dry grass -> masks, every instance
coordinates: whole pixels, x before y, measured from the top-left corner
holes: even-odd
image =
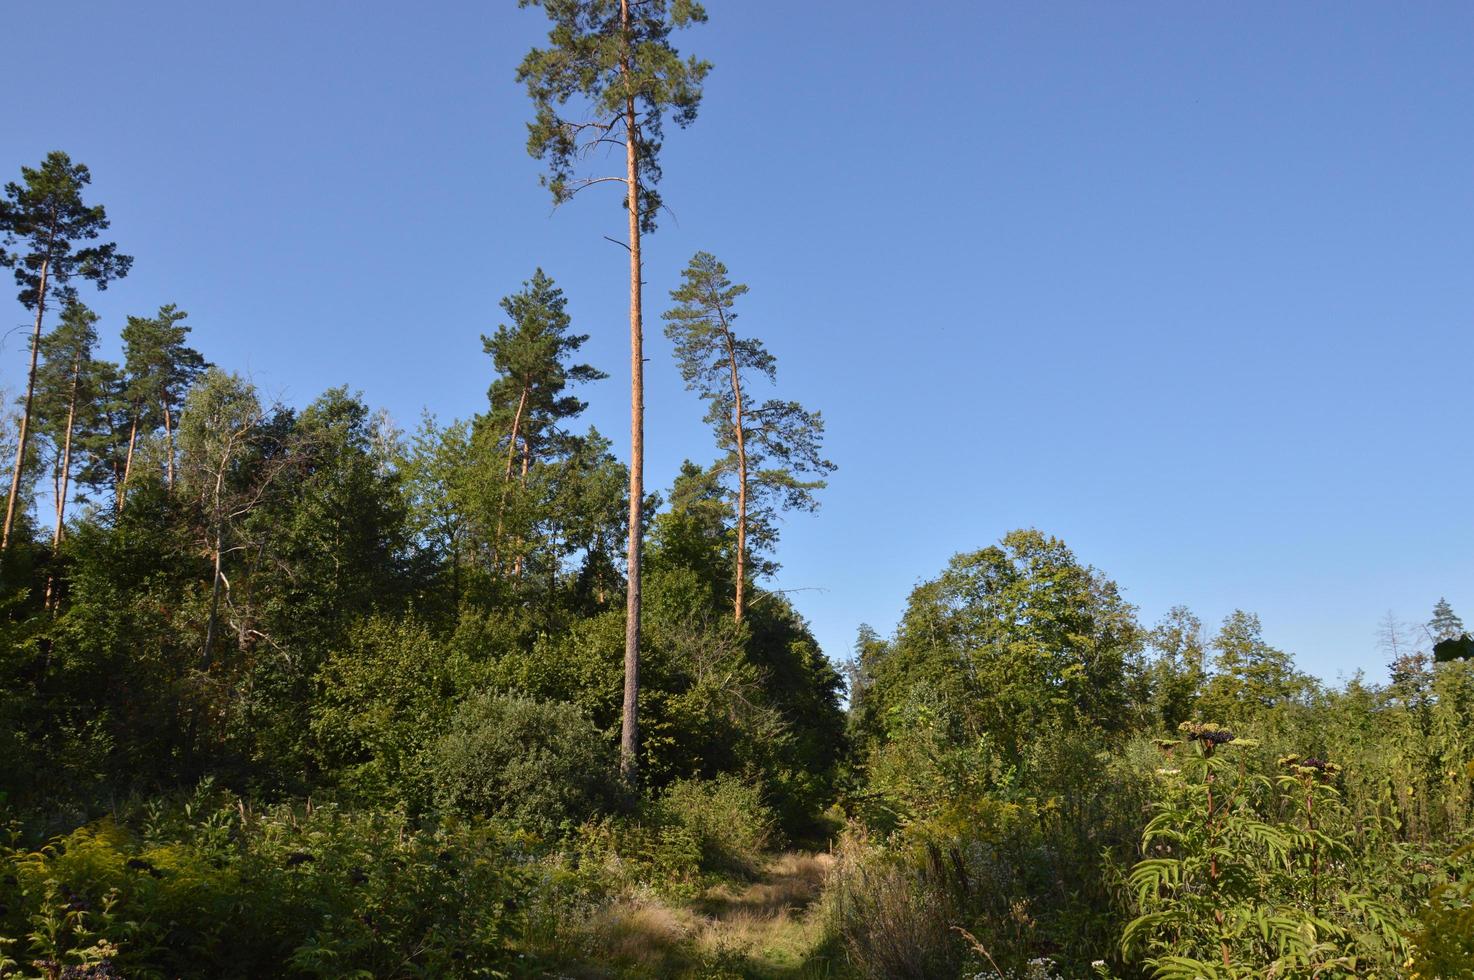
[[[830,855],[789,852],[767,861],[758,880],[743,887],[726,883],[714,886],[688,906],[675,905],[647,892],[624,896],[599,911],[571,937],[586,954],[586,966],[568,974],[579,978],[707,976],[781,977],[797,975],[824,938],[824,922],[814,907],[834,862]],[[718,963],[717,974],[707,972]]]
[[[618,901],[606,909],[591,924],[591,937],[604,955],[616,961],[642,962],[652,955],[663,956],[674,951],[689,937],[689,925],[677,911],[652,898],[638,898]]]
[[[709,953],[739,954],[749,963],[755,975],[771,975],[798,968],[824,937],[824,924],[812,908],[821,893],[834,859],[830,855],[789,852],[767,862],[759,880],[735,892],[729,887],[712,888],[697,905],[702,913],[703,929],[697,940],[698,947]]]

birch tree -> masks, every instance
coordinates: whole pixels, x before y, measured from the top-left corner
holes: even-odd
[[[184,485],[201,517],[202,543],[211,568],[210,599],[200,668],[209,669],[219,628],[222,590],[231,588],[224,570],[225,557],[239,548],[234,539],[235,529],[260,502],[277,467],[261,467],[259,446],[265,417],[254,387],[237,376],[211,368],[189,397],[188,411],[183,414],[181,433]]]

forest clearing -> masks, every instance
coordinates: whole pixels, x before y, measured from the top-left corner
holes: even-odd
[[[87,52],[88,71],[57,81],[56,108],[0,137],[0,264],[14,275],[0,441],[10,476],[0,553],[0,978],[750,978],[754,980],[1474,978],[1474,641],[1459,614],[1471,575],[1462,381],[1452,371],[1470,342],[1468,138],[1445,123],[1468,98],[1474,21],[1461,5],[1397,14],[1351,3],[1332,32],[1316,14],[942,4],[924,17],[878,5],[737,5],[676,0],[453,1],[433,17],[376,3],[224,12],[164,2],[129,14],[86,0],[55,26]]]

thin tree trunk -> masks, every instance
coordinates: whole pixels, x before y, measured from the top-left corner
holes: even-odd
[[[217,626],[222,558],[222,539],[220,531],[217,526],[214,542],[214,556],[210,611],[208,617],[205,644],[202,660],[202,669],[208,669],[210,665]]]
[[[509,444],[509,452],[504,473],[504,479],[509,481],[512,474],[521,422],[529,392],[529,384],[524,382],[521,391],[517,408],[514,415]]]
[[[631,408],[631,449],[629,491],[629,519],[627,557],[627,594],[624,689],[620,751],[620,770],[626,782],[633,784],[637,777],[638,720],[643,480],[643,383],[641,254],[637,141],[637,121],[634,94],[627,89],[625,99],[627,204],[630,264]],[[628,85],[632,69],[630,45],[631,30],[629,0],[621,0],[621,27],[624,48],[620,72]]]
[[[173,489],[175,473],[175,457],[173,433],[172,429],[170,407],[167,399],[161,398],[161,407],[163,411],[167,445],[167,488],[171,493]]]
[[[40,340],[43,321],[49,270],[49,256],[41,263],[27,387],[23,411],[18,432],[18,445],[11,486],[9,490],[5,520],[0,537],[0,553],[7,552],[14,525],[15,513],[23,471],[38,362]]]
[[[214,519],[213,550],[213,572],[210,610],[207,622],[207,629],[202,660],[202,669],[208,669],[210,665],[217,626],[220,584],[221,580],[224,520],[221,507],[221,499],[225,470],[229,456],[229,445],[217,473],[214,490],[212,507]]]
[[[72,382],[60,469],[60,481],[56,499],[56,517],[52,545],[52,561],[55,562],[63,532],[65,507],[69,489],[70,459],[76,407],[79,388],[81,360],[80,351],[74,361]],[[52,605],[54,578],[54,571],[48,574],[43,608],[50,609]]]
[[[506,503],[507,485],[511,479],[521,421],[529,393],[529,384],[524,381],[515,413],[509,441],[509,452],[504,472],[504,482],[498,506],[497,524],[493,542],[494,551],[493,562],[499,575],[501,571],[502,539]]]
[[[530,444],[524,435],[523,442],[522,460],[519,485],[525,486],[530,466]],[[525,542],[519,537],[517,544],[517,555],[514,565],[514,575],[519,578],[523,575]]]
[[[131,422],[129,439],[122,480],[118,488],[116,505],[118,513],[121,514],[124,506],[126,489],[131,473],[131,467],[133,459],[138,427],[138,410],[136,406]]]
[[[719,315],[728,354],[731,382],[734,399],[734,430],[738,459],[737,542],[734,618],[739,624],[743,619],[745,608],[745,594],[748,480],[744,420],[743,399],[734,340],[727,319],[718,306]]]

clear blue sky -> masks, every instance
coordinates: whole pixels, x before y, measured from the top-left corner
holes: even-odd
[[[1383,675],[1373,629],[1386,610],[1421,620],[1441,594],[1474,623],[1470,366],[1474,340],[1474,5],[1467,3],[1025,3],[709,0],[710,21],[677,41],[715,63],[700,121],[667,139],[665,196],[676,214],[648,244],[650,483],[666,486],[683,457],[711,458],[699,404],[682,389],[656,318],[685,259],[711,249],[752,289],[740,322],[779,355],[781,392],[824,411],[836,473],[820,514],[787,523],[778,584],[794,594],[831,655],[845,655],[862,620],[888,632],[914,583],[1017,525],[1046,529],[1117,580],[1148,622],[1183,602],[1212,624],[1237,606],[1260,612],[1268,638],[1328,679],[1361,668]],[[527,102],[512,73],[545,21],[509,0],[250,2],[76,0],[47,6],[9,53],[0,170],[8,180],[56,147],[87,163],[135,273],[94,300],[114,338],[123,316],[175,301],[191,312],[202,351],[295,404],[344,382],[412,428],[423,406],[448,419],[479,410],[491,375],[478,338],[498,323],[497,301],[541,264],[566,289],[590,359],[613,376],[588,392],[591,420],[627,450],[626,271],[617,191],[594,193],[553,215],[524,146]],[[22,381],[23,337],[9,334],[0,355],[11,392]],[[6,329],[27,319],[12,303]]]

